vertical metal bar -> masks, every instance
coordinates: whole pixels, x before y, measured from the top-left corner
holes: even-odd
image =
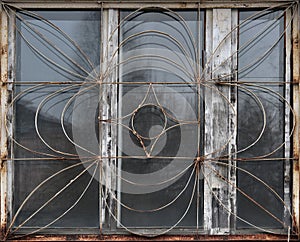
[[[6,117],[8,92],[7,90],[8,72],[8,17],[3,9],[3,5],[0,6],[1,22],[1,56],[1,92],[0,101],[1,115],[0,122],[1,132],[0,137],[1,151],[0,158],[1,180],[1,202],[0,200],[1,208],[0,222],[1,224],[1,232],[0,237],[4,240],[4,236],[6,232],[7,224],[7,161],[6,163],[7,155],[7,144],[6,121]]]
[[[295,11],[298,11],[298,16],[296,13],[293,21],[292,32],[292,46],[293,54],[292,52],[293,70],[293,81],[295,84],[293,88],[293,106],[296,118],[296,126],[294,131],[293,142],[293,153],[295,158],[293,162],[293,219],[295,223],[295,226],[298,231],[298,236],[300,239],[300,217],[299,213],[300,213],[299,209],[300,203],[300,179],[299,168],[300,164],[299,153],[299,148],[300,129],[299,125],[300,119],[300,99],[299,84],[300,86],[299,79],[300,70],[299,37],[299,6],[295,6]]]

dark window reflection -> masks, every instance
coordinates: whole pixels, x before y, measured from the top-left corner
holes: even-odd
[[[21,146],[17,145],[13,146],[14,168],[14,204],[13,208],[14,214],[30,192],[46,179],[57,172],[67,169],[43,185],[30,199],[23,208],[16,221],[15,226],[21,224],[38,209],[43,208],[22,227],[42,227],[48,224],[52,227],[99,227],[98,207],[99,201],[98,181],[92,179],[88,171],[84,172],[84,167],[76,160],[43,160],[44,156],[40,152],[62,157],[75,158],[58,152],[76,155],[75,147],[67,138],[63,131],[61,124],[61,116],[64,111],[64,125],[66,133],[72,140],[72,114],[73,102],[67,105],[69,100],[77,93],[80,87],[69,84],[57,84],[61,82],[83,82],[99,64],[100,49],[100,11],[40,11],[33,14],[26,12],[18,12],[17,27],[17,41],[16,45],[17,63],[16,84],[14,88],[15,96],[21,94],[20,98],[15,102],[14,111],[14,119],[15,125],[14,138]],[[34,88],[35,83],[45,82],[45,84]],[[52,222],[68,210],[66,214],[53,223]],[[79,163],[71,169],[66,168]],[[39,137],[36,128],[43,140]],[[91,166],[91,171],[96,166]],[[47,147],[46,142],[51,148]]]
[[[135,13],[125,11],[121,11],[121,19],[125,20],[121,26],[121,53],[120,80],[129,84],[119,85],[119,99],[122,103],[119,114],[123,125],[119,130],[119,155],[125,156],[119,161],[122,170],[134,174],[152,174],[172,165],[175,157],[197,155],[197,142],[198,138],[202,146],[202,136],[197,137],[197,124],[180,125],[182,121],[196,121],[198,112],[203,112],[202,107],[198,106],[197,85],[190,83],[194,82],[198,72],[197,65],[202,62],[200,55],[202,48],[198,43],[203,43],[203,17],[201,12],[200,29],[197,20],[197,11],[178,11],[174,13],[166,11],[158,11],[148,10]],[[170,227],[180,221],[178,226],[195,227],[197,223],[197,211],[196,194],[193,190],[195,176],[190,168],[178,179],[166,187],[150,192],[146,192],[147,186],[144,194],[131,194],[125,192],[121,194],[121,202],[129,207],[121,206],[120,216],[122,224],[128,227]],[[199,225],[202,226],[202,195],[198,209],[199,215]],[[157,180],[153,180],[154,184],[160,180],[168,179],[168,174],[162,174]],[[189,159],[181,161],[192,165],[193,156]],[[199,194],[203,194],[203,185],[200,181]],[[152,212],[139,212],[133,210],[152,210]],[[189,139],[188,143],[183,144],[186,138],[188,133]],[[175,202],[162,209],[158,209],[171,202]],[[159,158],[147,158],[147,151],[149,155]],[[128,185],[121,180],[121,187]],[[197,37],[200,30],[201,42]],[[184,190],[176,201],[173,200]],[[144,158],[135,158],[130,156],[139,156]],[[132,186],[132,190],[141,188]],[[184,145],[184,156],[181,149]],[[169,131],[162,134],[165,129]]]
[[[281,144],[284,143],[284,125],[285,103],[279,95],[284,95],[284,62],[284,39],[282,35],[284,31],[284,18],[282,15],[282,11],[266,12],[255,17],[250,17],[260,12],[252,11],[240,11],[239,49],[240,48],[238,57],[239,65],[239,81],[251,82],[252,86],[244,85],[238,91],[238,148],[241,152],[238,154],[238,158],[243,158],[247,160],[238,162],[239,167],[247,171],[262,180],[278,193],[283,198],[283,188],[284,162],[279,159],[284,157],[284,146],[280,148]],[[244,172],[238,170],[238,187],[263,207],[262,209],[240,192],[238,192],[237,211],[240,217],[250,223],[263,228],[282,228],[282,224],[275,219],[283,220],[284,207],[282,203],[272,192],[256,179]],[[237,228],[249,228],[253,226],[238,219]],[[259,161],[251,159],[262,157]],[[268,210],[273,216],[267,213],[264,209]],[[268,158],[268,160],[263,160],[263,158]]]

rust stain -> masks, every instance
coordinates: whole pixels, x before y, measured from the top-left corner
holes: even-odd
[[[6,232],[6,226],[5,225],[1,225],[1,227],[0,231],[1,229],[0,234],[0,239],[1,241],[5,241],[6,239],[5,240],[4,236]]]
[[[7,152],[3,152],[5,153],[1,154],[0,159],[0,166],[1,172],[6,172],[6,166],[4,165],[7,159]]]
[[[299,82],[300,78],[299,80],[300,77],[298,77],[296,76],[293,80],[293,84],[299,84]]]
[[[295,221],[296,221],[296,217],[294,213],[292,216],[293,226],[294,230],[295,228],[296,233],[299,233],[298,228]],[[292,197],[295,198],[295,196]]]
[[[294,153],[293,159],[297,161],[299,160],[299,151],[296,144],[294,144],[293,149],[293,155]],[[294,143],[296,143],[298,140],[295,139]]]
[[[5,217],[5,221],[1,221],[0,236],[0,240],[2,241],[6,240],[5,236],[7,228],[7,217]],[[4,205],[3,205],[6,209],[7,204],[7,200],[6,197],[7,193],[6,192],[2,193],[1,191],[1,196],[4,196],[4,198],[0,198],[4,200]],[[4,171],[2,170],[1,172],[6,172],[6,170]]]
[[[298,43],[299,45],[298,37],[297,35],[294,39],[294,46],[297,50],[299,46]]]
[[[186,8],[187,7],[187,3],[181,3],[180,6],[182,8]]]
[[[1,161],[2,160],[4,160],[8,157],[7,156],[6,152],[3,152],[0,156]]]
[[[8,76],[6,72],[2,74],[2,78],[3,80],[1,83],[2,87],[6,85],[6,83]]]
[[[25,237],[17,240],[20,241],[107,241],[105,240],[114,241],[239,241],[243,240],[254,241],[287,241],[287,237],[288,236],[284,235],[255,234],[257,235],[216,235],[212,236],[206,235],[192,235],[188,236],[180,235],[168,235],[151,238],[137,236],[135,235],[66,235],[56,236],[58,235],[53,236],[49,235],[41,236],[42,235],[36,236]],[[289,241],[298,241],[297,236],[291,236]]]
[[[8,52],[8,44],[5,44],[5,45],[1,47],[1,53],[2,55],[6,55]]]

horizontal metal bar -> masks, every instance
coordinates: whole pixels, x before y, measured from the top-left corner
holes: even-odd
[[[142,82],[92,82],[79,81],[67,82],[61,82],[57,81],[59,82],[7,82],[7,84],[22,85],[46,85],[44,86],[51,85],[70,85],[79,86],[79,84],[86,85],[94,85],[98,84],[105,85],[154,85],[197,85],[202,83],[207,84],[218,84],[220,85],[228,83],[233,84],[238,84],[236,85],[243,84],[248,84],[275,85],[294,84],[298,84],[300,83],[290,82],[281,82],[261,81],[262,82],[256,81],[251,81],[223,82],[211,82],[207,81],[199,82],[195,81],[195,82],[191,81],[181,82],[146,82],[148,81]]]
[[[186,159],[195,160],[198,158],[196,157],[179,157],[149,156],[151,157],[145,156],[98,156],[97,159],[134,159],[167,159],[188,160]],[[33,157],[31,158],[15,158],[12,160],[16,161],[22,161],[31,160],[29,161],[52,160],[56,161],[65,160],[77,160],[86,158],[87,159],[92,157],[74,157],[76,158],[68,157],[41,157],[35,158],[37,157]],[[260,158],[253,157],[249,158],[237,158],[233,160],[244,162],[243,161],[274,161],[293,160],[298,160],[298,158],[297,157],[285,158],[280,157],[264,158]],[[232,160],[233,158],[202,158],[202,161],[227,161],[230,159]],[[3,161],[10,160],[12,159],[3,159]]]

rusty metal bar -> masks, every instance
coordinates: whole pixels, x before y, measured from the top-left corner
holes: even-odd
[[[1,18],[1,44],[0,42],[1,48],[1,76],[0,105],[0,126],[1,130],[0,141],[0,153],[1,151],[0,158],[1,180],[1,224],[1,232],[0,237],[2,240],[6,232],[7,220],[7,164],[6,160],[7,156],[7,146],[6,123],[6,117],[5,119],[7,104],[7,96],[8,94],[7,89],[8,71],[7,73],[8,67],[8,18],[6,14],[3,10],[1,5],[1,12],[0,10]]]

